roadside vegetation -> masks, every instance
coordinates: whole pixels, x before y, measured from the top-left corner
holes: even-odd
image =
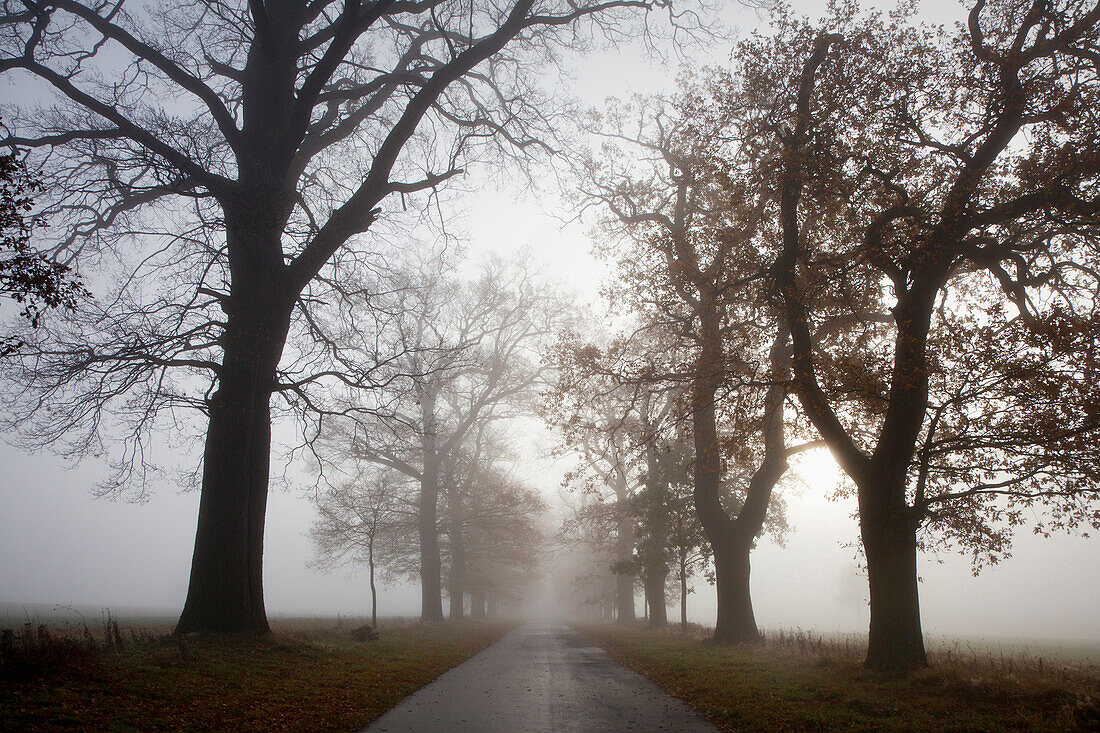
[[[686,701],[725,731],[939,731],[1100,730],[1100,667],[1054,662],[1039,657],[995,655],[956,649],[930,650],[931,667],[908,675],[882,675],[860,666],[867,647],[848,639],[831,640],[803,632],[767,633],[760,645],[719,645],[706,642],[703,628],[686,634],[644,629],[587,625],[577,629],[624,664]]]
[[[166,636],[159,630],[132,630],[114,620],[93,632],[83,628],[78,634],[32,625],[5,633],[0,658],[0,731],[138,730],[143,731],[346,731],[359,729],[404,698],[499,638],[511,626],[502,622],[462,622],[427,626],[410,621],[384,622],[377,640],[359,642],[353,634],[364,625],[362,619],[275,619],[271,635]]]

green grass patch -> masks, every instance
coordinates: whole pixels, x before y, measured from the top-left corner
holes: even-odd
[[[933,667],[908,676],[887,676],[864,670],[849,645],[792,642],[791,638],[759,646],[726,647],[709,644],[698,636],[636,629],[582,626],[578,630],[625,664],[687,702],[724,730],[735,731],[1047,731],[1100,730],[1100,673],[1094,668],[1018,660],[954,657],[933,660]]]
[[[116,649],[100,648],[93,664],[38,670],[22,679],[10,670],[0,687],[0,731],[348,731],[358,729],[446,671],[486,647],[513,626],[501,623],[458,622],[439,625],[382,625],[378,641],[355,642],[349,634],[354,625],[327,620],[274,623],[275,631],[271,636],[192,636],[181,644],[176,638],[147,636]]]

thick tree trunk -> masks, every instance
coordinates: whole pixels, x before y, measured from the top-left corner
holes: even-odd
[[[448,599],[449,603],[448,616],[450,620],[460,620],[465,617],[464,602],[465,592],[453,586],[448,588]]]
[[[928,406],[929,382],[927,339],[940,282],[925,279],[900,298],[893,312],[898,324],[889,402],[879,439],[865,475],[855,479],[858,489],[860,528],[867,563],[870,592],[870,624],[866,667],[877,670],[903,672],[927,666],[919,609],[916,532],[920,524],[920,512],[909,505],[906,495],[908,476]]]
[[[714,399],[720,382],[723,359],[717,306],[703,310],[701,321],[702,348],[695,369],[692,399],[692,423],[695,452],[694,500],[697,513],[713,552],[717,601],[717,615],[713,640],[722,643],[739,642],[748,624],[734,615],[742,606],[735,602],[737,592],[734,587],[738,582],[738,565],[734,556],[733,523],[721,505],[721,457],[717,431],[717,420]]]
[[[461,620],[464,616],[464,605],[466,562],[463,526],[464,519],[461,500],[457,493],[457,488],[453,486],[448,490],[449,529],[448,535],[451,551],[450,571],[448,580],[449,618],[453,620]]]
[[[667,603],[665,589],[666,582],[669,570],[667,564],[662,562],[648,565],[644,574],[644,581],[649,607],[649,626],[655,628],[661,628],[667,625]]]
[[[642,553],[645,558],[643,573],[646,592],[650,606],[649,625],[655,628],[667,626],[667,605],[665,585],[669,571],[667,560],[668,546],[668,517],[665,511],[656,511],[651,507],[647,512],[645,520],[649,535],[644,543]],[[662,505],[667,493],[667,483],[661,483],[656,444],[657,420],[652,417],[650,396],[647,392],[643,397],[640,408],[640,412],[644,430],[646,470],[645,489],[648,504],[659,500]]]
[[[731,541],[714,546],[714,559],[717,593],[717,617],[713,640],[720,643],[754,643],[760,640],[752,606],[750,588],[750,543]]]
[[[217,391],[210,401],[208,429],[203,458],[203,476],[194,552],[186,601],[175,631],[180,634],[198,631],[270,631],[264,606],[262,579],[262,559],[271,447],[270,400],[275,384],[276,369],[286,340],[292,306],[276,301],[277,284],[270,283],[252,290],[252,298],[238,292],[231,304],[222,341],[224,350]]]
[[[765,396],[763,436],[765,452],[760,464],[752,475],[741,511],[735,518],[730,518],[721,504],[721,467],[714,400],[718,384],[722,350],[716,311],[703,313],[702,322],[703,346],[697,368],[693,396],[693,426],[696,454],[694,499],[699,518],[713,551],[718,609],[713,640],[720,643],[753,643],[760,639],[751,603],[749,558],[753,539],[760,534],[765,521],[772,490],[787,468],[783,415],[783,404],[786,393],[786,362],[789,357],[787,331],[780,329],[769,352],[773,383]]]
[[[720,319],[717,306],[709,297],[701,311],[701,350],[694,368],[692,391],[692,430],[695,453],[693,498],[697,514],[713,553],[716,571],[715,580],[719,608],[714,640],[727,641],[718,635],[725,630],[722,620],[725,607],[722,601],[731,578],[731,563],[723,559],[722,548],[727,547],[730,521],[721,504],[721,457],[717,431],[717,419],[714,401],[721,377],[723,350],[720,333]]]
[[[465,558],[463,545],[460,538],[456,541],[452,536],[451,565],[448,585],[449,611],[448,615],[451,620],[461,620],[465,617],[464,604],[465,591],[464,586]]]
[[[928,406],[928,378],[927,338],[938,287],[925,280],[919,288],[915,286],[897,304],[894,311],[898,324],[889,405],[867,475],[857,479],[861,536],[867,561],[870,592],[870,628],[865,666],[872,669],[890,671],[907,671],[927,666],[920,619],[916,556],[916,532],[920,522],[915,510],[909,506],[906,495],[908,476]]]
[[[438,466],[434,460],[425,460],[418,510],[418,528],[421,560],[420,569],[422,597],[421,622],[442,622],[444,618],[442,607],[442,567],[437,522],[438,500]]]
[[[626,573],[616,575],[616,600],[615,604],[617,611],[616,622],[622,624],[631,624],[636,620],[634,590],[634,576]]]
[[[475,589],[471,591],[471,607],[470,616],[474,619],[484,619],[486,616],[486,600],[484,592]]]
[[[928,666],[920,619],[917,570],[916,527],[909,521],[861,509],[861,532],[867,564],[870,593],[870,623],[866,667],[882,671],[904,672]]]
[[[439,538],[438,513],[440,486],[440,463],[436,448],[437,439],[435,433],[435,393],[429,388],[421,396],[423,435],[423,467],[418,509],[418,529],[421,561],[420,568],[422,599],[421,621],[435,623],[443,621],[442,598],[442,567]]]

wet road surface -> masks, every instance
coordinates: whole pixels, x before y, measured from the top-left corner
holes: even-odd
[[[409,697],[368,726],[363,733],[423,733],[459,731],[477,731],[481,733],[563,733],[637,731],[673,731],[677,733],[714,733],[718,730],[681,701],[666,694],[660,688],[614,661],[608,654],[563,625],[526,624]]]

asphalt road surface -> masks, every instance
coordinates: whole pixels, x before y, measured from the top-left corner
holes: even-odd
[[[483,733],[569,733],[613,731],[673,731],[677,733],[717,733],[717,729],[683,703],[612,659],[608,654],[565,626],[530,623],[506,635],[501,640],[406,699],[368,726],[363,733],[420,733],[468,731]]]

